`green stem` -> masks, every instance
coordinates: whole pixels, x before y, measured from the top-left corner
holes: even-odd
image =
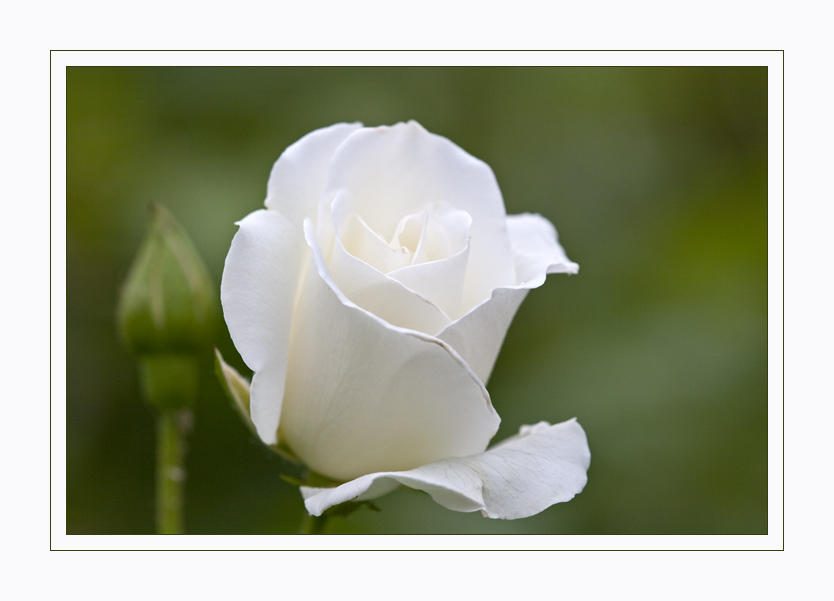
[[[186,472],[184,462],[186,444],[185,439],[193,417],[189,408],[180,410],[165,410],[157,412],[157,485],[156,498],[157,508],[156,512],[157,532],[161,534],[183,534],[183,491]]]
[[[323,534],[327,519],[327,515],[317,516],[311,515],[305,512],[301,524],[299,531],[299,534]]]

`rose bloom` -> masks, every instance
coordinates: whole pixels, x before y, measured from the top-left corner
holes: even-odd
[[[566,257],[551,223],[537,214],[506,215],[500,190],[490,168],[445,138],[432,134],[413,121],[388,127],[365,128],[360,124],[340,124],[314,131],[286,149],[275,164],[268,180],[266,206],[241,220],[226,261],[221,288],[223,311],[235,346],[252,371],[250,417],[263,443],[287,448],[313,471],[342,484],[329,488],[301,487],[308,511],[315,516],[343,501],[372,499],[403,485],[425,491],[444,507],[459,511],[481,511],[486,517],[510,519],[528,517],[583,490],[591,457],[584,432],[575,420],[522,427],[519,434],[487,450],[500,422],[485,386],[510,323],[528,290],[542,285],[547,273],[577,273],[579,267]]]

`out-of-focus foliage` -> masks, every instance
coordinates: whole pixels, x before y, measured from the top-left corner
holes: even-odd
[[[140,400],[134,358],[120,346],[114,319],[118,291],[147,225],[147,206],[152,200],[167,205],[191,236],[218,284],[237,219],[262,206],[269,169],[282,150],[307,132],[343,120],[379,126],[413,118],[487,162],[496,173],[509,213],[539,212],[555,223],[568,256],[582,266],[578,277],[555,276],[529,294],[511,328],[488,387],[503,422],[496,441],[526,424],[579,417],[593,451],[588,486],[572,501],[525,520],[505,522],[444,510],[423,494],[402,490],[375,501],[381,512],[360,511],[327,525],[333,533],[755,534],[767,532],[767,105],[765,68],[85,68],[67,69],[67,533],[153,533],[154,419]],[[258,444],[227,401],[213,374],[211,348],[205,348],[194,432],[187,457],[186,528],[189,533],[295,533],[303,511],[299,491],[279,478],[283,460]],[[215,343],[232,366],[248,373],[221,325]]]

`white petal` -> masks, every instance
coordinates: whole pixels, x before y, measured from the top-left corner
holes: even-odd
[[[515,519],[532,516],[557,503],[569,501],[585,487],[590,461],[590,453],[584,431],[576,419],[554,425],[542,422],[533,426],[523,426],[519,434],[504,441],[483,453],[469,457],[448,459],[407,471],[369,474],[334,488],[301,487],[307,509],[313,515],[320,515],[328,508],[346,501],[371,499],[391,491],[400,484],[429,493],[434,500],[448,509],[465,512],[480,510],[486,518]]]
[[[580,266],[568,259],[564,250],[558,242],[558,235],[552,223],[540,215],[526,213],[507,217],[508,228],[515,260],[518,283],[530,289],[542,285],[546,273],[564,273],[577,274]]]
[[[516,283],[504,206],[499,187],[489,166],[475,158],[447,139],[430,133],[414,121],[389,127],[365,128],[353,133],[335,152],[324,197],[326,203],[341,190],[346,189],[352,193],[357,213],[382,239],[391,240],[403,216],[417,213],[435,203],[445,203],[472,216],[470,259],[465,281],[464,306],[470,307],[488,298],[493,289]]]
[[[226,260],[221,283],[221,300],[225,319],[232,339],[247,366],[255,372],[251,388],[251,416],[259,435],[266,444],[275,444],[283,396],[293,309],[305,248],[301,229],[293,226],[283,214],[275,211],[259,210],[249,215],[238,223],[239,229],[234,237]]]
[[[312,470],[337,480],[346,480],[374,471],[407,469],[450,456],[464,456],[483,451],[500,423],[482,383],[453,349],[432,336],[393,326],[353,304],[338,289],[327,270],[311,223],[305,220],[305,231],[313,256],[298,299],[291,340],[291,352],[281,424],[282,439]]]
[[[315,222],[320,198],[325,184],[329,163],[337,147],[353,132],[361,128],[361,123],[340,123],[311,132],[287,148],[280,156],[273,166],[268,180],[265,204],[267,208],[284,212],[288,219],[301,230],[303,219],[308,216]]]
[[[488,301],[481,303],[458,320],[451,323],[438,336],[456,349],[483,381],[487,382],[510,324],[518,308],[529,290],[543,284],[547,273],[578,273],[579,266],[568,259],[563,248],[558,244],[556,230],[548,220],[537,214],[508,215],[507,220],[515,261],[518,280],[515,286],[509,286],[496,289]]]

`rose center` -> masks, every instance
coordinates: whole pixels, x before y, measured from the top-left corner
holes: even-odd
[[[336,234],[346,251],[384,274],[411,266],[443,260],[463,251],[468,243],[472,220],[468,213],[455,209],[446,203],[439,202],[401,218],[390,238],[372,229],[360,215],[347,210],[347,206],[333,206],[336,219]]]
[[[411,262],[420,249],[420,245],[426,225],[427,215],[427,210],[404,217],[399,223],[394,235],[389,244],[392,249],[407,252]]]

